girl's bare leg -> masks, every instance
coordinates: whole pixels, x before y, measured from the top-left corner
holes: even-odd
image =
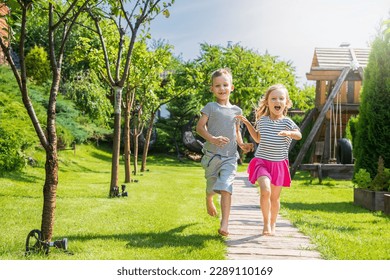
[[[279,213],[280,207],[280,196],[282,188],[281,186],[276,186],[272,185],[271,188],[271,195],[270,199],[271,203],[271,209],[270,207],[271,213],[271,218],[270,223],[271,229],[271,235],[274,235],[275,233],[276,223],[277,217]]]
[[[260,205],[263,217],[264,226],[263,231],[263,235],[270,235],[271,233],[270,221],[271,207],[271,184],[270,179],[266,176],[262,176],[258,178],[258,183],[260,187]]]

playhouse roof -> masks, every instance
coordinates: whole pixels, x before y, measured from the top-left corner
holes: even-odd
[[[340,47],[336,48],[315,48],[314,54],[311,67],[310,72],[306,74],[308,80],[336,80],[339,76],[343,68],[350,66],[357,69],[359,66],[363,69],[367,66],[370,49],[368,48],[359,48]]]

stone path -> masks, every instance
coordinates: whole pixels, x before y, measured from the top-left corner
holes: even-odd
[[[263,226],[261,211],[259,205],[259,196],[257,188],[253,186],[247,179],[247,175],[244,171],[243,173],[237,173],[234,185],[234,190],[232,198],[232,205],[229,223],[229,236],[227,240],[228,249],[227,258],[233,260],[275,259],[294,260],[315,260],[322,259],[320,255],[315,249],[309,238],[301,233],[287,220],[280,216],[277,218],[277,231],[275,236],[262,236],[261,233]]]

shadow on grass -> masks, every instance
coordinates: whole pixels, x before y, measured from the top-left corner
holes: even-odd
[[[70,163],[72,164],[68,164],[60,163],[63,165],[60,167],[60,171],[63,172],[77,172],[94,173],[103,173],[105,172],[94,170],[92,169],[81,165],[75,162]],[[104,173],[109,173],[109,171],[108,171]]]
[[[292,210],[319,211],[333,213],[365,213],[368,211],[356,205],[355,205],[351,202],[332,202],[310,203],[299,203],[295,202],[293,203],[285,202],[281,202],[282,206]]]
[[[95,158],[99,160],[106,161],[106,162],[110,162],[112,159],[111,155],[107,155],[102,153],[95,152],[91,152],[90,155]]]
[[[192,167],[190,166],[199,167],[199,163],[184,157],[180,159],[176,156],[170,154],[156,153],[149,153],[148,157],[147,158],[147,164],[149,164],[159,166],[179,166]],[[99,147],[97,148],[105,152],[108,152],[108,154],[93,152],[90,154],[95,158],[103,161],[110,162],[112,160],[110,152],[107,148],[108,147],[103,147],[101,148]],[[142,158],[142,154],[139,155],[139,160],[143,159]]]
[[[114,239],[118,239],[129,242],[126,245],[127,248],[132,248],[136,247],[143,248],[151,248],[174,247],[181,247],[185,246],[192,247],[199,247],[201,248],[205,246],[205,242],[212,240],[220,240],[223,238],[215,235],[203,235],[197,234],[185,235],[181,235],[184,229],[195,224],[187,224],[167,231],[157,232],[142,232],[125,234],[101,235],[82,235],[68,236],[68,238],[72,240],[87,241],[95,239],[110,240]]]
[[[182,158],[179,160],[177,156],[165,154],[156,153],[149,156],[148,155],[147,162],[150,164],[158,166],[162,166],[191,167],[200,167],[200,163],[186,158]]]
[[[36,183],[42,181],[44,181],[44,176],[41,177],[37,176],[30,175],[23,172],[12,172],[8,173],[4,173],[0,176],[4,178],[22,182],[29,183]]]

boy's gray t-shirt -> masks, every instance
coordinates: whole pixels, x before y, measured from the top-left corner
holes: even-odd
[[[210,102],[200,111],[208,116],[207,129],[210,134],[214,136],[224,136],[230,139],[230,142],[223,146],[224,147],[219,147],[206,141],[204,145],[204,149],[214,154],[218,154],[222,156],[231,157],[236,156],[237,152],[236,125],[237,120],[234,116],[242,115],[242,109],[235,105],[227,106],[223,106],[215,102]]]

